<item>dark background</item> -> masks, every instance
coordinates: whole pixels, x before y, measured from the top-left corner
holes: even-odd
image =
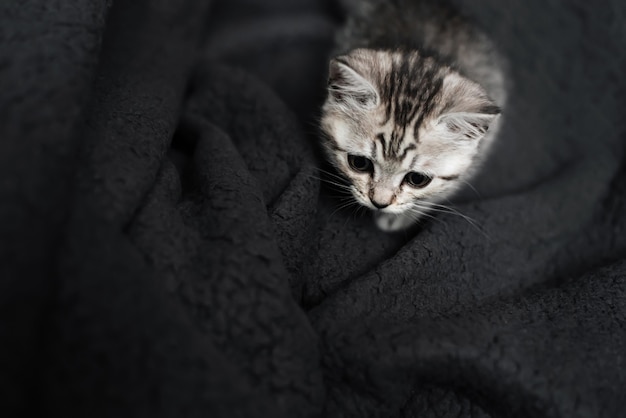
[[[3,0],[0,4],[0,402],[3,416],[131,417],[621,417],[626,404],[626,172],[624,164],[626,69],[626,8],[621,1],[491,0],[455,3],[490,34],[508,60],[509,96],[500,137],[488,165],[455,209],[475,221],[445,213],[409,232],[388,235],[376,230],[368,216],[355,208],[337,209],[344,201],[320,181],[315,119],[323,95],[326,61],[343,12],[333,1]]]

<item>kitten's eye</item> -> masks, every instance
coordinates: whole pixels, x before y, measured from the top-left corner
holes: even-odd
[[[422,188],[428,185],[432,180],[432,178],[424,174],[419,173],[415,172],[409,172],[405,177],[404,181],[410,186],[416,188]]]
[[[358,172],[369,172],[373,171],[373,165],[372,161],[365,157],[351,154],[348,154],[348,160],[349,166],[354,170]]]

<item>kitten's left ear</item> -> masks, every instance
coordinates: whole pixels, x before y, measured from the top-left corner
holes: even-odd
[[[349,65],[346,61],[340,57],[330,60],[329,70],[328,87],[330,96],[335,102],[343,105],[347,105],[353,108],[365,110],[373,108],[378,105],[379,101],[378,93],[371,83],[362,75]]]
[[[439,117],[436,124],[439,129],[450,139],[459,140],[478,140],[485,136],[489,128],[499,115],[499,109],[494,107],[486,113],[457,112],[445,114]]]

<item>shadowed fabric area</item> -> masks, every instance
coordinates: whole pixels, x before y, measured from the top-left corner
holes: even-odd
[[[0,4],[0,394],[1,416],[121,417],[623,417],[626,401],[626,145],[626,5],[620,0],[562,2],[533,0],[455,2],[492,36],[508,61],[509,93],[500,138],[485,169],[452,208],[460,213],[439,213],[413,230],[390,235],[377,231],[367,213],[350,206],[325,182],[316,142],[315,118],[324,94],[328,54],[343,11],[333,0],[130,0],[3,0]]]

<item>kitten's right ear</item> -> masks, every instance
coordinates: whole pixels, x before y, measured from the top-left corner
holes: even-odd
[[[376,107],[379,103],[379,96],[376,90],[369,81],[348,65],[339,58],[330,60],[328,86],[330,97],[339,104],[350,105],[359,109],[367,110]]]
[[[451,113],[440,116],[437,121],[437,125],[441,131],[445,132],[445,136],[450,139],[461,140],[478,140],[484,137],[490,126],[496,119],[500,113],[495,104],[489,111],[493,113],[477,113],[463,112]]]

